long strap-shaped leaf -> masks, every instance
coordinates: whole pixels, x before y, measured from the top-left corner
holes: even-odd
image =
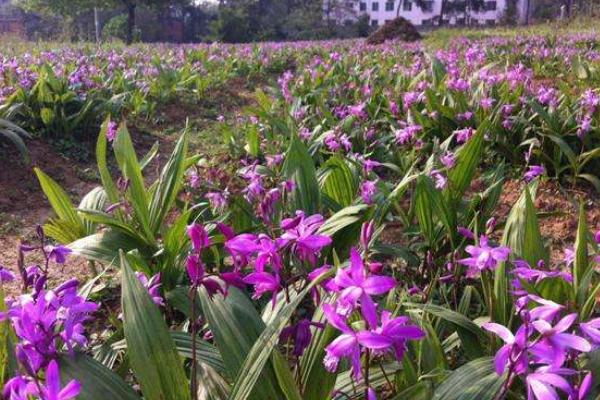
[[[479,359],[469,362],[451,373],[448,377],[435,391],[434,400],[494,400],[506,377],[497,375],[494,369],[493,358],[489,357],[484,357]]]
[[[89,356],[82,354],[78,354],[73,357],[66,355],[60,357],[59,361],[60,365],[61,377],[64,383],[65,383],[75,378],[81,385],[81,392],[77,398],[83,400],[100,400],[109,399],[132,400],[139,400],[140,398],[132,388],[117,374]]]
[[[323,274],[320,279],[315,280],[298,294],[292,301],[282,308],[280,312],[266,328],[253,346],[245,361],[231,390],[229,400],[246,400],[249,396],[272,352],[278,342],[281,332],[288,323],[292,315],[309,291],[323,279],[326,274]]]
[[[146,290],[138,280],[128,263],[122,250],[120,255],[123,272],[122,303],[124,323],[124,331],[128,349],[128,355],[135,375],[141,386],[144,398],[148,400],[183,400],[190,399],[189,384],[184,371],[183,366],[172,337],[156,306],[153,302]]]

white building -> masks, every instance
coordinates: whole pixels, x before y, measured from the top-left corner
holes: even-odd
[[[416,26],[428,26],[439,25],[442,4],[443,0],[355,0],[340,2],[337,9],[332,16],[340,22],[354,19],[362,15],[368,15],[371,26],[379,26],[399,16],[403,17],[410,21]],[[478,1],[478,6],[472,6],[476,1],[456,1],[448,0],[443,19],[443,24],[457,26],[467,25],[472,26],[483,25],[491,26],[500,22],[507,10],[508,0],[490,0]],[[525,12],[525,0],[517,0],[517,19],[522,22]],[[331,4],[331,0],[324,0],[325,10]]]

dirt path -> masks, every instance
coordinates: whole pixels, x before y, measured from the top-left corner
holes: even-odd
[[[36,226],[43,223],[53,216],[53,212],[40,187],[33,168],[38,167],[55,180],[65,189],[75,205],[90,190],[99,184],[94,154],[94,144],[72,144],[54,146],[45,140],[36,139],[28,142],[31,161],[29,165],[23,163],[19,154],[9,149],[0,149],[0,264],[12,270],[17,271],[18,247],[20,243],[34,243],[36,239]],[[158,140],[160,154],[155,163],[147,168],[145,175],[149,183],[155,179],[188,121],[191,132],[190,152],[218,158],[225,151],[221,146],[221,139],[215,128],[219,116],[224,115],[226,119],[234,119],[244,107],[254,103],[254,82],[237,79],[224,88],[209,94],[197,102],[179,102],[162,107],[150,118],[128,118],[128,127],[139,156],[144,155]],[[64,267],[52,269],[49,276],[51,284],[75,277],[83,281],[91,276],[85,260],[70,256]],[[25,260],[28,266],[42,261],[34,252]],[[19,282],[5,287],[7,294],[16,294],[19,290]]]

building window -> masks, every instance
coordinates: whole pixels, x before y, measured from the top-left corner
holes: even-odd
[[[421,23],[422,26],[431,26],[432,24],[432,20],[428,19],[423,19]]]
[[[371,21],[371,26],[376,27],[378,26],[378,20],[374,19],[372,20]]]
[[[394,2],[392,1],[387,1],[385,5],[385,10],[388,11],[394,11]]]
[[[495,1],[486,1],[485,4],[485,11],[496,11],[497,9],[497,2]]]
[[[465,22],[465,18],[460,18],[456,19],[456,25],[459,26],[464,26],[466,21]]]
[[[372,5],[372,11],[379,11],[379,3],[377,2],[373,2]]]
[[[430,0],[431,1],[423,1],[422,4],[422,11],[425,12],[433,12],[433,9],[434,1]]]
[[[367,6],[366,2],[360,2],[359,9],[361,11],[365,11],[367,10]]]
[[[403,11],[411,11],[412,9],[412,3],[411,1],[407,1],[405,0],[403,6]]]
[[[494,19],[487,19],[485,22],[486,25],[489,26],[495,26],[496,22]]]

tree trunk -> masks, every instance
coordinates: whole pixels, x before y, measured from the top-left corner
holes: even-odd
[[[99,12],[97,7],[94,7],[94,18],[95,34],[96,42],[99,43],[101,42],[101,32],[100,27]]]
[[[398,18],[400,15],[401,8],[402,8],[404,4],[404,0],[400,0],[397,8],[396,18]]]
[[[567,18],[571,18],[572,14],[573,2],[573,0],[567,0],[566,9],[566,14]]]
[[[528,25],[530,24],[531,5],[531,0],[526,0],[527,2],[526,1],[525,19],[525,24]]]
[[[134,3],[128,3],[127,6],[128,19],[127,20],[127,29],[126,42],[128,45],[133,43],[133,34],[135,26],[135,16],[136,4]]]
[[[443,26],[444,24],[444,18],[447,1],[448,0],[442,0],[440,12],[439,21],[439,26]]]

